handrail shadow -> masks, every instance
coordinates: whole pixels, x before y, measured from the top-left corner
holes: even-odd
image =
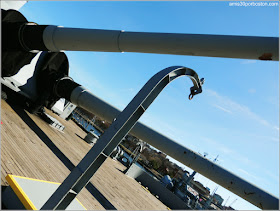
[[[34,131],[35,133],[46,145],[69,170],[71,171],[73,170],[75,166],[63,152],[54,144],[51,140],[38,126],[35,122],[31,119],[23,108],[12,103],[7,101],[7,102],[11,107],[24,122],[28,125],[30,129]],[[86,187],[86,188],[99,203],[107,210],[107,209],[112,210],[116,210],[116,209],[104,195],[90,182],[89,182]]]

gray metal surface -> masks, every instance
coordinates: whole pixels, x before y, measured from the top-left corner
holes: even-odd
[[[254,59],[258,59],[279,61],[279,37],[273,37],[240,36],[218,35],[185,34],[175,33],[158,33],[136,32],[128,32],[116,30],[104,30],[60,27],[51,25],[46,28],[43,35],[44,44],[50,51],[57,52],[64,50],[77,51],[92,51],[115,52],[133,52],[150,53],[165,54],[186,55],[199,56],[218,57],[233,58]]]
[[[152,177],[146,172],[138,166],[134,164],[128,169],[128,170],[125,174],[130,177],[134,178],[136,181],[141,182],[141,186],[148,187],[148,190],[153,194],[157,195],[162,202],[171,209],[180,210],[187,210],[191,209],[186,203],[173,193],[164,186],[161,182],[156,179]]]
[[[44,204],[47,200],[59,186],[61,184],[46,181],[42,181],[26,178],[14,177],[14,178],[26,195],[34,205],[37,209],[40,209]],[[67,208],[66,210],[85,210],[85,208],[76,200],[74,200]]]
[[[95,144],[99,137],[92,131],[91,131],[85,136],[84,140],[88,143],[90,143]]]
[[[279,204],[279,199],[273,195],[260,188],[218,165],[188,148],[182,145],[147,126],[139,122],[133,127],[130,133],[140,139],[150,144],[180,162],[215,182],[225,188],[239,196],[258,207],[262,209],[274,209],[278,210]],[[72,94],[72,102],[88,111],[93,113],[107,121],[111,122],[118,116],[120,112],[118,109],[97,97],[82,87],[77,87]]]
[[[104,133],[81,161],[71,172],[68,176],[41,209],[65,209],[86,184],[87,184],[93,175],[121,141],[126,134],[127,134],[150,105],[163,89],[169,83],[178,77],[186,75],[191,79],[194,85],[191,89],[191,96],[202,92],[201,83],[196,72],[188,68],[174,66],[176,67],[170,67],[163,70],[154,75],[143,87],[126,107],[116,118],[110,126]],[[83,90],[77,97],[75,92],[73,98],[71,94],[71,101],[75,104],[75,99],[79,99],[79,97],[83,92]]]
[[[56,183],[42,182],[34,180],[30,180],[21,178],[15,178],[20,185],[21,187],[29,198],[33,203],[37,209],[40,209],[44,204],[47,200],[59,186],[60,185]],[[66,210],[85,210],[85,208],[76,200],[74,200],[67,208]]]

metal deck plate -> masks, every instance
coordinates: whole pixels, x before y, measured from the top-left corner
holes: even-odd
[[[12,175],[7,175],[6,178],[9,184],[19,199],[26,209],[39,210],[55,191],[58,187],[60,183],[51,182],[42,180],[40,180],[24,177]],[[70,203],[66,210],[86,210],[86,209],[77,198]]]

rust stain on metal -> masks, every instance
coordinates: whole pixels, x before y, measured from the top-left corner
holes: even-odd
[[[260,203],[260,208],[263,209],[262,203]]]
[[[272,60],[272,53],[266,53],[262,54],[259,58],[261,60]]]

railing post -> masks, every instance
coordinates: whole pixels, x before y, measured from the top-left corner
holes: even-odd
[[[82,189],[89,181],[94,174],[123,138],[131,129],[146,110],[168,83],[180,76],[186,75],[191,79],[194,85],[191,89],[191,95],[195,95],[202,92],[201,86],[201,82],[195,71],[184,67],[169,67],[154,75],[144,86],[127,106],[118,116],[87,154],[73,170],[43,206],[41,209],[66,209],[67,207]],[[78,88],[78,92],[81,91],[81,87],[76,87],[70,97],[75,99],[76,93]]]

